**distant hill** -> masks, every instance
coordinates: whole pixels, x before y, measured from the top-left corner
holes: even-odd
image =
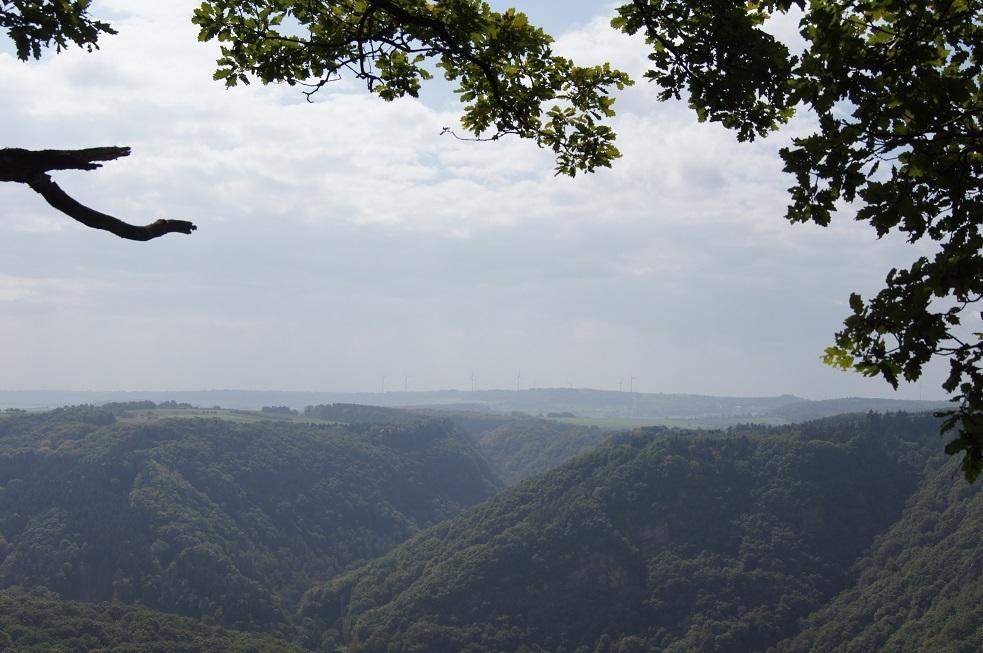
[[[808,421],[842,414],[874,412],[886,413],[891,412],[905,412],[912,413],[938,411],[950,409],[952,405],[948,402],[942,402],[864,398],[843,398],[818,401],[803,401],[787,404],[773,409],[767,414],[771,416],[780,417],[791,423]]]
[[[305,642],[329,651],[342,644],[351,653],[426,651],[430,653],[495,653],[502,651],[609,653],[657,651],[762,651],[797,633],[800,621],[850,585],[853,562],[896,520],[919,482],[926,459],[937,446],[937,420],[927,417],[864,415],[810,423],[801,427],[704,434],[660,429],[615,437],[591,452],[521,484],[464,513],[417,536],[366,566],[309,592],[300,612],[308,626]]]
[[[654,394],[561,388],[555,389],[464,391],[393,392],[389,393],[332,393],[224,390],[161,392],[84,392],[0,391],[0,407],[33,408],[50,408],[71,404],[94,404],[148,400],[156,402],[175,401],[202,407],[220,406],[225,408],[259,410],[264,406],[285,406],[302,411],[309,406],[336,404],[354,404],[395,407],[439,407],[443,409],[501,413],[523,412],[532,415],[566,413],[589,418],[680,419],[714,418],[713,422],[720,426],[745,422],[803,421],[846,412],[924,412],[949,407],[946,402],[923,402],[857,398],[822,401],[812,401],[789,395],[773,397],[720,397],[684,394]]]
[[[460,433],[446,420],[419,420],[413,425],[320,426],[278,422],[242,423],[213,419],[164,419],[151,422],[120,423],[108,410],[82,407],[0,417],[0,587],[45,588],[69,599],[134,603],[245,629],[281,632],[297,599],[312,581],[331,578],[352,564],[382,554],[421,528],[437,523],[490,496],[500,483],[468,437]]]

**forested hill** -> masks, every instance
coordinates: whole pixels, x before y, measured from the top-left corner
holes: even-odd
[[[583,455],[496,494],[500,484],[474,442],[495,433],[513,460],[526,451],[550,460],[569,426],[532,418],[457,414],[453,421],[342,408],[351,419],[385,416],[391,423],[313,424],[286,418],[266,422],[146,418],[118,405],[111,411],[89,407],[0,416],[0,588],[0,650],[23,652],[317,651],[327,653],[631,653],[865,651],[975,651],[983,649],[982,492],[964,481],[938,452],[938,420],[925,416],[867,414],[836,417],[790,427],[750,427],[723,432],[652,429],[612,436]],[[522,431],[537,445],[523,450]]]
[[[886,413],[891,412],[933,412],[953,409],[950,402],[858,398],[854,397],[816,401],[801,401],[780,406],[769,411],[768,416],[784,419],[791,423],[801,422],[844,414],[874,412]]]
[[[343,643],[350,653],[426,651],[430,653],[491,653],[501,651],[604,653],[764,650],[797,633],[798,623],[852,583],[850,569],[858,557],[897,519],[921,477],[928,454],[938,448],[938,420],[926,417],[865,415],[821,421],[796,428],[710,434],[658,430],[615,437],[596,450],[508,490],[485,503],[423,533],[367,566],[310,592],[301,610],[309,625],[306,644],[328,651]]]
[[[414,533],[492,495],[500,483],[469,439],[444,420],[424,420],[409,426],[321,426],[273,422],[246,424],[204,419],[122,423],[107,411],[84,407],[0,418],[0,586],[42,587],[70,599],[134,603],[246,629],[279,633],[299,596],[313,581],[331,578],[352,564],[382,554]]]
[[[439,406],[455,410],[476,410],[508,415],[514,411],[537,414],[570,412],[585,418],[626,418],[644,420],[713,418],[723,426],[744,421],[774,422],[799,421],[852,412],[927,412],[951,407],[947,402],[856,398],[813,401],[790,395],[771,397],[738,397],[664,393],[649,393],[567,388],[537,388],[518,391],[500,390],[361,393],[276,392],[225,390],[154,392],[102,392],[0,391],[0,408],[43,408],[71,404],[100,404],[108,402],[175,401],[202,407],[220,406],[232,409],[260,410],[262,406],[286,406],[300,411],[309,406],[337,404],[401,407]]]
[[[797,637],[777,647],[780,653],[809,653],[813,651],[890,651],[896,653],[938,652],[975,653],[983,650],[983,487],[962,482],[956,461],[939,456],[932,464],[924,482],[910,499],[903,515],[857,564],[854,570],[856,582],[824,608],[809,617]]]

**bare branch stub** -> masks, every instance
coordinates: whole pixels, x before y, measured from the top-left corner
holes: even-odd
[[[94,170],[102,167],[102,163],[130,155],[130,148],[111,146],[73,150],[28,150],[17,148],[0,149],[0,181],[26,184],[42,196],[51,206],[88,227],[108,231],[124,239],[146,241],[171,233],[191,234],[197,227],[189,221],[161,219],[147,225],[133,225],[85,206],[73,198],[57,185],[48,173],[55,170]]]

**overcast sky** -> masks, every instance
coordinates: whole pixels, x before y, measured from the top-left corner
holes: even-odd
[[[624,156],[613,169],[571,179],[553,177],[552,158],[530,142],[462,143],[438,134],[460,115],[446,84],[437,84],[418,100],[381,101],[352,81],[332,84],[309,105],[295,88],[253,86],[228,91],[211,79],[216,47],[199,44],[189,18],[197,1],[96,0],[92,14],[110,19],[120,35],[104,39],[98,53],[71,51],[25,65],[0,46],[0,144],[31,149],[129,145],[134,154],[93,173],[57,173],[63,188],[93,207],[141,224],[160,217],[193,219],[200,228],[193,236],[172,235],[141,245],[83,227],[53,210],[24,185],[0,184],[0,389],[252,389],[375,391],[387,376],[387,389],[467,388],[474,373],[481,388],[537,387],[566,386],[616,389],[633,375],[635,391],[742,395],[796,394],[810,398],[856,395],[930,399],[941,396],[939,371],[895,394],[886,383],[826,369],[819,359],[847,312],[849,292],[877,290],[891,266],[907,265],[919,252],[900,240],[881,239],[845,214],[829,229],[789,224],[782,220],[790,178],[782,173],[778,150],[792,135],[810,128],[806,116],[766,141],[743,145],[718,126],[699,124],[684,105],[657,103],[655,89],[643,81],[619,96],[615,125]],[[639,80],[646,64],[644,46],[608,28],[611,11],[606,2],[534,0],[519,7],[558,37],[557,50],[585,64],[609,60]]]

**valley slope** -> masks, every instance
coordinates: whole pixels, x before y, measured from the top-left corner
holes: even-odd
[[[112,413],[87,406],[44,413],[8,416],[0,420],[0,587],[45,588],[67,599],[134,603],[245,629],[279,633],[285,628],[297,599],[315,580],[331,578],[354,563],[382,554],[421,528],[437,523],[490,496],[500,483],[468,438],[458,433],[447,420],[419,420],[412,425],[354,426],[275,423],[240,424],[221,420],[167,420],[121,424]]]
[[[0,587],[0,648],[12,651],[315,651],[329,653],[570,653],[884,651],[977,651],[983,641],[980,583],[983,493],[963,481],[939,451],[938,419],[925,415],[848,415],[787,427],[744,427],[718,432],[658,428],[614,435],[524,415],[483,415],[472,412],[386,409],[341,405],[318,416],[227,415],[228,419],[164,419],[144,407],[75,408],[0,416]],[[496,468],[514,485],[502,491]]]
[[[480,506],[423,533],[366,566],[308,593],[302,611],[316,625],[304,643],[329,651],[344,645],[351,653],[427,651],[431,653],[493,653],[504,650],[533,652],[760,651],[796,634],[799,622],[851,583],[850,568],[867,547],[901,515],[905,502],[917,486],[928,456],[937,442],[937,420],[926,417],[864,415],[821,421],[793,429],[759,429],[722,434],[657,430],[617,436],[592,452],[508,490]]]

